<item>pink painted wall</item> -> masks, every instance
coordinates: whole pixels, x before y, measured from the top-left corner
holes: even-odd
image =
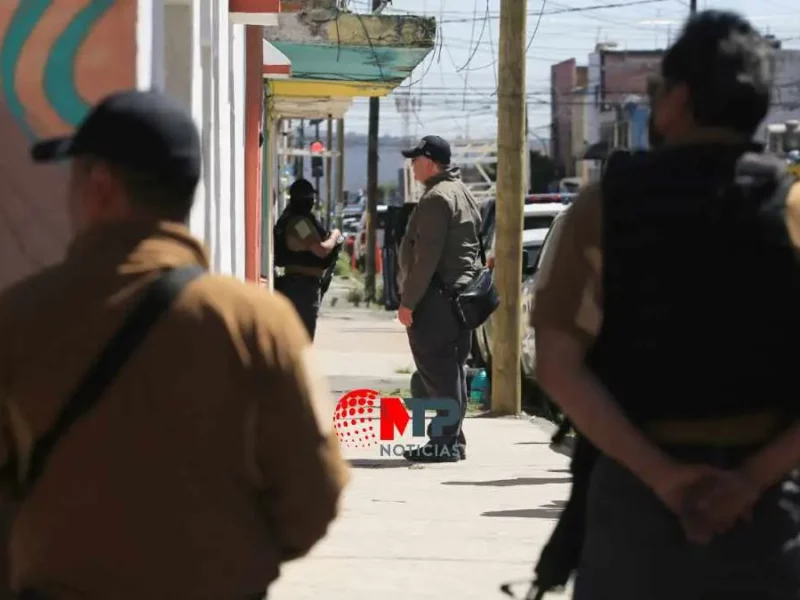
[[[54,0],[48,3],[35,0],[0,0],[0,130],[3,134],[0,144],[0,289],[62,257],[69,240],[69,230],[65,208],[66,166],[38,166],[30,162],[29,149],[33,139],[70,133],[85,115],[85,109],[112,91],[136,87],[136,0]],[[54,57],[67,63],[47,65]],[[73,52],[64,54],[63,48],[71,48]]]

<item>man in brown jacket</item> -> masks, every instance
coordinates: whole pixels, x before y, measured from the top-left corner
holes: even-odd
[[[283,298],[225,276],[205,274],[191,282],[153,328],[92,410],[59,440],[45,471],[15,513],[10,534],[10,586],[24,597],[56,599],[258,599],[278,576],[280,563],[304,555],[327,531],[348,476],[331,427],[330,398],[310,364],[310,341],[293,307]],[[64,261],[15,285],[0,296],[0,396],[4,428],[0,443],[0,462],[24,482],[32,448],[50,428],[76,384],[134,306],[142,289],[166,269],[195,265],[208,266],[205,250],[185,226],[202,166],[200,140],[194,123],[181,107],[155,92],[124,92],[111,96],[94,109],[72,138],[39,143],[33,150],[35,160],[71,159],[70,210],[76,234]]]

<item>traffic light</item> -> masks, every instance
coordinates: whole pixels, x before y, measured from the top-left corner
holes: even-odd
[[[310,149],[312,153],[316,153],[311,157],[312,177],[321,178],[325,176],[323,157],[316,154],[317,153],[321,153],[325,151],[325,146],[321,141],[317,140],[311,143]]]

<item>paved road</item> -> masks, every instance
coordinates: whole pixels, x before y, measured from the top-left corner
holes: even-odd
[[[473,417],[466,424],[470,456],[462,463],[411,467],[401,459],[379,458],[377,449],[345,451],[353,466],[353,480],[345,495],[340,516],[325,539],[306,558],[286,566],[281,580],[270,591],[269,600],[487,600],[503,598],[498,589],[500,582],[529,578],[534,560],[547,539],[569,491],[568,458],[548,450],[549,426],[526,418],[489,419]],[[316,344],[322,369],[341,387],[356,387],[373,380],[398,378],[397,367],[411,365],[403,328],[388,316],[354,315],[352,309],[340,312],[327,311],[321,322]]]

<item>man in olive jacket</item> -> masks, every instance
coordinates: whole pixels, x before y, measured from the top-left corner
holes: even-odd
[[[460,327],[447,295],[469,283],[476,273],[479,263],[479,235],[481,219],[478,205],[461,180],[459,169],[450,165],[451,151],[448,143],[438,136],[425,136],[414,149],[404,151],[403,155],[413,161],[414,177],[425,186],[425,191],[409,221],[399,252],[401,302],[397,317],[407,329],[412,353],[429,398],[452,398],[458,402],[461,413],[460,421],[431,439],[427,445],[404,454],[408,460],[420,462],[456,462],[465,458],[465,438],[461,427],[467,404],[466,361],[470,350],[471,334]]]

